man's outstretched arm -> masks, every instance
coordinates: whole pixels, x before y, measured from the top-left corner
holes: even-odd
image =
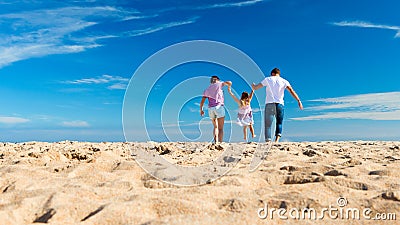
[[[263,87],[264,86],[260,83],[256,85],[254,82],[252,85],[252,89],[255,90],[257,90]]]
[[[298,105],[301,110],[303,110],[303,106],[301,101],[297,94],[291,86],[288,86],[287,89],[294,98],[298,101]]]

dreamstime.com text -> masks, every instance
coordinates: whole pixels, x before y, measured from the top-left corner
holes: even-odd
[[[286,220],[290,219],[299,220],[322,220],[325,218],[345,220],[379,220],[396,221],[396,213],[378,213],[369,208],[358,209],[358,208],[347,208],[347,198],[340,197],[337,201],[337,206],[328,205],[329,207],[318,210],[311,208],[305,208],[301,209],[295,208],[288,209],[284,208],[270,208],[267,203],[263,208],[259,208],[257,212],[259,219],[267,219],[271,220],[276,219]]]

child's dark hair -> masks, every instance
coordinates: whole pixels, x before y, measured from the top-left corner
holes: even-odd
[[[242,92],[240,100],[241,106],[244,106],[249,104],[249,93],[247,92]]]
[[[242,92],[241,97],[240,101],[241,100],[243,100],[249,98],[249,93],[247,92]]]

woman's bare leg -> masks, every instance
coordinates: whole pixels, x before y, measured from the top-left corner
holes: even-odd
[[[224,121],[225,117],[222,117],[220,118],[217,119],[217,124],[218,134],[217,132],[218,136],[217,134],[218,138],[218,141],[221,142],[223,141],[223,137],[224,133],[223,129],[224,125]]]
[[[213,132],[214,142],[217,143],[219,133],[218,130],[218,126],[217,119],[211,119],[213,124]]]

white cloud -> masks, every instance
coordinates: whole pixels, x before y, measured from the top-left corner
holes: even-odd
[[[156,13],[142,13],[138,11],[116,6],[99,6],[87,7],[75,6],[54,8],[50,9],[48,8],[14,13],[0,14],[0,22],[2,30],[0,34],[0,68],[22,60],[56,54],[68,54],[82,52],[86,50],[103,46],[100,41],[113,38],[124,38],[140,36],[150,34],[170,28],[195,23],[199,17],[179,21],[159,23],[156,22],[146,23],[148,26],[139,28],[140,23],[134,24],[132,20],[143,20],[156,17],[162,17],[164,12],[180,10],[201,10],[205,9],[250,6],[266,0],[249,0],[247,1],[221,3],[195,7],[172,7],[168,9],[161,9]],[[119,23],[124,23],[124,26],[117,26],[126,30],[117,30],[109,28]],[[91,2],[91,5],[100,4],[96,1],[74,1],[77,2]],[[28,1],[23,3],[25,5],[29,4],[34,5],[35,1]],[[2,4],[9,4],[3,1]],[[117,4],[116,2],[108,2],[110,3]],[[107,27],[103,25],[107,22]],[[125,25],[130,22],[130,26]],[[36,4],[34,8],[38,8]]]
[[[334,98],[326,98],[322,99],[312,100],[310,101],[318,102],[327,103],[327,105],[323,105],[311,107],[307,108],[310,110],[325,110],[334,109],[355,108],[366,107],[369,109],[379,110],[400,109],[400,101],[399,103],[400,96],[400,92],[386,92],[382,93],[374,93],[346,96]]]
[[[332,23],[333,25],[340,26],[354,27],[365,28],[370,28],[381,29],[392,30],[396,31],[396,33],[395,38],[400,37],[400,26],[396,26],[379,24],[374,24],[369,22],[361,21],[343,21],[339,22],[336,22]]]
[[[293,118],[293,120],[305,121],[308,120],[314,120],[335,119],[353,119],[374,120],[400,120],[400,110],[394,110],[396,111],[384,112],[356,112],[358,111],[352,112],[335,112],[327,113],[319,115],[304,117],[297,118]]]
[[[264,0],[248,0],[250,1],[246,1],[231,3],[233,2],[223,3],[215,4],[203,6],[198,7],[195,9],[203,9],[220,8],[237,7],[249,6],[252,5],[262,2],[266,1]]]
[[[62,126],[66,127],[81,128],[90,127],[89,123],[85,121],[64,121],[63,123],[62,121]]]
[[[201,125],[211,125],[213,124],[211,120],[206,118],[201,119],[203,120],[187,123],[189,122],[180,121],[180,123],[165,123],[165,121],[162,125],[162,127],[166,128],[177,127],[197,127]],[[235,124],[238,122],[235,120],[226,120],[225,119],[224,124]]]
[[[199,109],[198,108],[188,107],[189,111],[192,113],[199,113]]]
[[[0,22],[11,30],[12,35],[5,35],[5,31],[0,37],[0,68],[15,62],[31,58],[55,54],[64,54],[81,52],[91,48],[95,48],[101,46],[95,40],[114,37],[112,36],[96,36],[84,39],[74,38],[75,32],[80,32],[99,23],[105,18],[122,18],[130,13],[119,10],[113,7],[64,7],[64,8],[36,10],[27,12],[4,14],[0,15]]]
[[[108,89],[113,90],[125,90],[127,88],[127,84],[125,83],[116,83],[118,84],[114,84],[108,87]]]
[[[0,123],[5,124],[15,124],[26,123],[30,121],[30,120],[24,118],[16,117],[0,117]]]
[[[102,34],[93,33],[93,29],[89,33],[88,29],[105,22],[112,23],[142,19],[159,16],[157,15],[146,15],[134,10],[125,10],[120,8],[108,6],[100,7],[67,7],[52,9],[42,9],[17,13],[4,14],[0,15],[0,22],[4,28],[9,29],[8,33],[3,30],[0,36],[0,68],[11,64],[15,62],[31,58],[42,57],[47,55],[76,53],[102,46],[98,41],[113,38],[138,36],[153,33],[165,29],[190,23],[194,23],[196,19],[184,21],[155,25],[143,29],[126,31],[115,33],[109,30],[96,31]]]
[[[64,81],[61,83],[76,85],[95,85],[108,84],[107,89],[112,90],[125,90],[127,87],[129,80],[130,79],[118,76],[107,75],[103,75],[93,78],[86,78],[68,81]],[[72,90],[70,89],[64,89],[61,91],[77,91],[75,92],[87,91],[86,89],[78,88],[79,89],[73,88]]]
[[[198,17],[184,21],[174,22],[163,24],[158,25],[144,29],[137,30],[126,32],[125,35],[128,36],[132,37],[136,36],[140,36],[153,33],[156,32],[169,28],[190,24],[196,22],[197,18]]]
[[[107,105],[120,105],[123,103],[121,102],[105,102],[102,104]]]
[[[121,19],[123,21],[136,20],[141,19],[152,18],[160,16],[158,14],[154,14],[152,15],[141,15],[127,16]]]
[[[128,82],[129,80],[130,79],[118,76],[107,75],[103,75],[95,78],[87,78],[70,81],[66,81],[63,83],[72,84],[107,84],[113,82]]]
[[[294,120],[311,120],[334,119],[353,119],[376,120],[400,120],[400,92],[385,92],[383,93],[375,93],[346,96],[334,98],[330,98],[311,100],[311,102],[316,102],[321,105],[314,106],[306,108],[307,111],[319,112],[319,114],[304,117],[292,118]],[[322,112],[324,111],[330,111],[328,112]]]
[[[63,25],[67,24],[68,26],[72,22],[80,22],[84,18],[89,18],[87,17],[95,18],[112,17],[119,18],[123,18],[129,15],[140,13],[136,11],[125,11],[114,7],[108,6],[104,6],[100,7],[67,7],[51,9],[42,9],[17,13],[12,13],[0,15],[0,18],[8,18],[21,20],[14,25],[19,26],[24,26],[27,24],[34,25],[32,26],[47,25],[54,26],[55,22],[59,22],[63,24]]]
[[[60,45],[58,46],[50,44],[35,44],[18,44],[14,46],[6,47],[0,47],[0,68],[11,64],[11,63],[27,59],[34,57],[40,57],[48,55],[56,54],[60,54],[75,53],[83,51],[87,49],[99,47],[101,45]]]
[[[258,108],[254,108],[252,109],[253,113],[256,113],[264,111],[264,109]]]

